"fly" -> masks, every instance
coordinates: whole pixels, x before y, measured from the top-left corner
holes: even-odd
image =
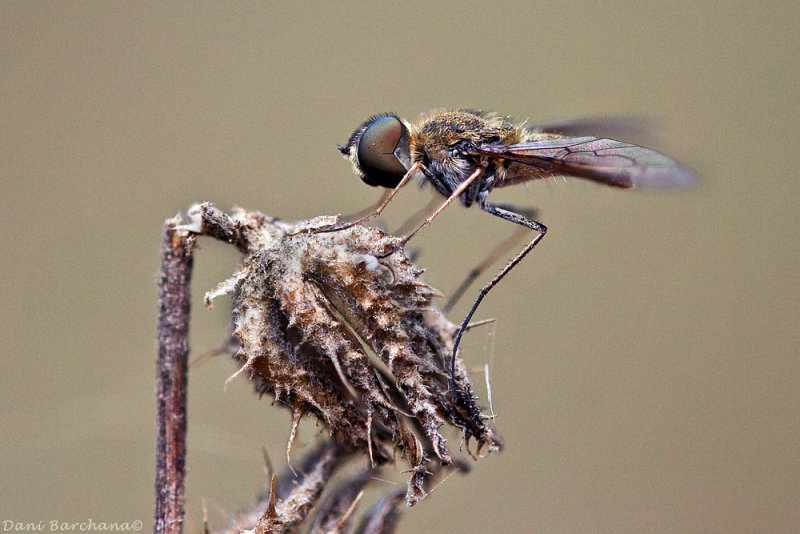
[[[448,205],[458,198],[466,208],[476,204],[484,211],[535,232],[535,236],[479,293],[457,334],[451,359],[451,379],[455,396],[455,358],[463,332],[486,294],[535,247],[548,229],[532,217],[532,212],[509,205],[489,202],[487,198],[493,189],[555,176],[575,176],[619,188],[631,188],[638,185],[674,187],[689,185],[695,178],[690,171],[662,153],[634,144],[607,138],[588,136],[573,136],[513,123],[497,114],[466,110],[447,110],[429,113],[414,125],[393,114],[382,114],[371,117],[354,131],[347,144],[338,148],[356,173],[366,184],[391,189],[376,209],[367,215],[333,231],[360,223],[379,214],[402,186],[415,176],[421,181],[430,183],[446,200],[421,224],[400,242],[400,247],[427,225]],[[556,127],[565,133],[573,129],[568,121]],[[466,282],[471,282],[477,275],[474,270]],[[463,283],[457,294],[466,287]]]

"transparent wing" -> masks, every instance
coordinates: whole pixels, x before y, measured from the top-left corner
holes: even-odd
[[[618,139],[629,139],[638,144],[658,143],[660,127],[655,119],[645,116],[602,116],[598,117],[584,116],[579,116],[526,125],[525,131],[555,133],[568,137],[591,136]]]
[[[637,185],[648,185],[662,187],[676,187],[688,185],[694,181],[694,174],[671,158],[659,152],[637,145],[610,139],[586,136],[558,138],[513,145],[482,145],[467,151],[470,155],[500,158],[546,169],[562,174],[576,176],[619,187],[628,188]]]

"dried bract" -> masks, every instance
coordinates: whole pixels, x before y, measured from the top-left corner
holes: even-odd
[[[295,531],[308,517],[309,512],[317,503],[337,470],[343,467],[351,456],[353,451],[342,445],[323,440],[310,450],[305,453],[298,468],[303,474],[296,474],[288,470],[280,476],[273,476],[270,489],[249,511],[239,514],[232,525],[220,532],[226,534],[277,534]],[[389,525],[388,520],[382,525]]]
[[[261,393],[268,393],[294,411],[292,434],[303,415],[311,415],[324,424],[336,440],[366,452],[377,466],[392,459],[387,446],[398,448],[413,469],[406,500],[410,506],[424,495],[423,483],[430,472],[453,461],[439,428],[446,423],[458,428],[467,442],[474,437],[479,448],[498,449],[501,441],[489,424],[489,417],[479,409],[461,359],[457,359],[456,382],[459,393],[454,399],[449,387],[450,357],[457,328],[431,303],[437,292],[420,279],[421,270],[413,265],[401,251],[380,257],[395,248],[399,240],[377,229],[358,226],[332,233],[314,233],[335,224],[337,217],[320,217],[293,225],[254,212],[236,211],[230,217],[207,203],[190,210],[195,222],[188,228],[235,244],[246,257],[234,276],[206,295],[207,303],[221,294],[233,294],[234,342],[227,345]]]

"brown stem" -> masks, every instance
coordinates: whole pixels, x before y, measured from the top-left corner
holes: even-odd
[[[182,530],[184,515],[184,469],[186,445],[186,398],[188,355],[188,336],[190,305],[190,286],[194,237],[187,232],[177,228],[181,221],[176,218],[165,221],[161,251],[161,268],[159,282],[159,310],[157,336],[158,343],[157,366],[157,421],[156,472],[155,491],[156,495],[154,525],[153,530],[155,534],[179,534]]]

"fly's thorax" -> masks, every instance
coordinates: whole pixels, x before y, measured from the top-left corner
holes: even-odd
[[[494,182],[494,173],[497,167],[496,162],[481,161],[466,155],[469,147],[490,144],[512,144],[520,141],[522,133],[520,128],[497,115],[465,110],[450,110],[435,112],[425,117],[410,128],[410,153],[412,162],[421,162],[430,172],[429,180],[440,193],[448,195],[464,180],[480,167],[488,170],[491,175],[483,179],[484,187]]]
[[[458,146],[478,146],[488,144],[514,144],[521,140],[523,133],[521,128],[494,114],[465,110],[450,110],[434,112],[417,123],[411,126],[410,135],[410,151],[412,161],[419,161],[426,165],[434,161],[443,162],[461,157],[458,150]],[[452,164],[463,168],[465,164]]]
[[[413,126],[411,130],[412,150],[423,152],[434,158],[445,155],[448,149],[458,144],[467,142],[475,145],[495,143],[507,144],[516,142],[520,135],[519,128],[504,119],[493,114],[464,110],[435,111]]]

